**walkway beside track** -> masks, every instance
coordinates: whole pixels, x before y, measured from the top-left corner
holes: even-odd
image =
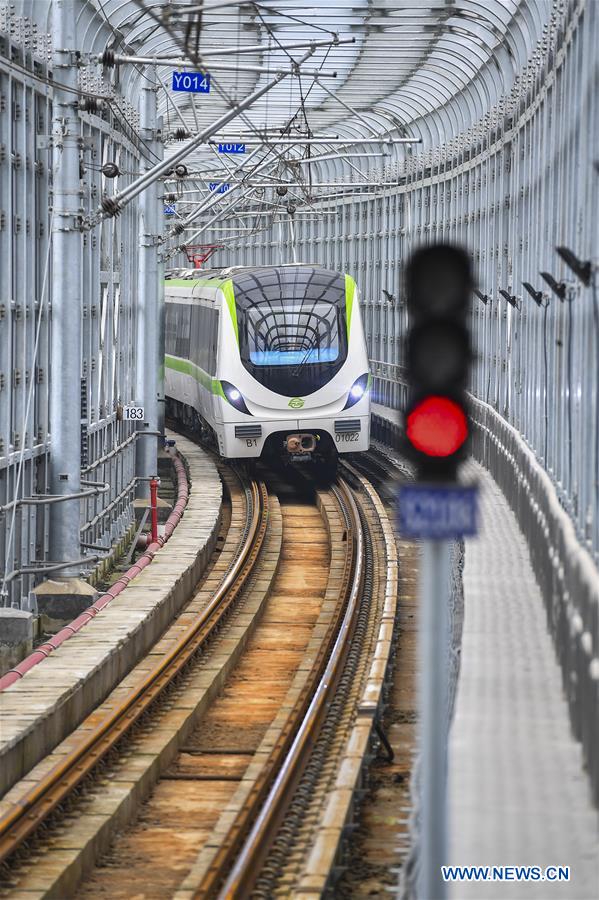
[[[189,591],[199,579],[209,560],[217,540],[221,517],[222,486],[216,467],[210,456],[194,443],[178,435],[168,434],[176,440],[176,447],[187,463],[191,483],[188,503],[181,521],[167,544],[121,594],[82,629],[31,670],[20,680],[0,694],[0,715],[2,723],[0,738],[0,796],[64,739],[128,672],[158,638],[189,596]]]
[[[592,807],[589,781],[583,769],[581,746],[572,735],[559,665],[547,625],[543,599],[532,569],[528,549],[515,517],[498,485],[484,467],[470,460],[464,474],[480,483],[480,535],[465,542],[464,612],[459,679],[449,742],[449,863],[464,866],[570,866],[570,883],[454,882],[447,893],[455,900],[484,900],[488,898],[593,900],[599,896],[599,824],[597,810]],[[400,427],[400,412],[373,403],[373,415],[383,421],[388,437]]]
[[[480,481],[480,537],[466,541],[464,575],[464,616],[460,672],[449,746],[449,805],[450,863],[455,865],[526,866],[570,866],[570,883],[453,883],[448,896],[459,900],[515,897],[531,900],[595,900],[599,895],[599,834],[597,810],[592,807],[589,780],[582,768],[581,746],[572,736],[559,666],[547,625],[543,599],[532,570],[526,542],[501,490],[482,466],[470,461],[466,475]]]

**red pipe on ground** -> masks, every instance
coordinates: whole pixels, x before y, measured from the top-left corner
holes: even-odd
[[[58,647],[80,630],[126,588],[129,583],[152,561],[157,552],[169,539],[181,519],[188,500],[189,492],[186,470],[179,456],[172,456],[177,478],[177,501],[166,522],[163,536],[157,536],[157,517],[154,531],[154,511],[156,511],[156,498],[154,497],[152,520],[152,541],[142,556],[116,582],[87,609],[47,641],[38,647],[18,665],[8,671],[0,680],[0,692],[17,681]],[[150,483],[150,491],[154,482],[157,489],[158,481],[154,478]]]

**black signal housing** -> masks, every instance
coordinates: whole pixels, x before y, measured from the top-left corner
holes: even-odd
[[[404,412],[405,452],[415,462],[419,481],[456,482],[459,465],[468,452],[470,424],[467,390],[472,354],[468,319],[472,292],[474,288],[470,258],[462,248],[442,244],[423,247],[414,253],[408,264],[406,272],[406,288],[410,325],[406,345],[409,392],[408,403]]]

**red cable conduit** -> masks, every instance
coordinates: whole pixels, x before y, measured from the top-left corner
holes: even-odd
[[[74,634],[80,630],[126,588],[129,583],[152,561],[157,552],[169,539],[181,519],[188,500],[189,491],[186,470],[179,456],[172,456],[177,476],[177,501],[165,524],[164,535],[149,545],[143,554],[112,586],[107,592],[102,595],[87,609],[47,641],[38,647],[18,665],[8,671],[0,680],[0,692],[16,682]]]

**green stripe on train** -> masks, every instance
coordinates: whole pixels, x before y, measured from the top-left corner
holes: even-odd
[[[222,290],[226,300],[229,309],[236,338],[237,344],[239,347],[239,336],[237,316],[233,282],[230,280],[223,285]]]
[[[355,282],[352,277],[346,274],[345,277],[345,290],[346,312],[346,319],[347,337],[349,341],[353,308],[356,286]]]
[[[213,378],[202,369],[191,361],[169,355],[165,355],[165,367],[192,377],[213,394],[219,396],[225,397],[220,380]]]

